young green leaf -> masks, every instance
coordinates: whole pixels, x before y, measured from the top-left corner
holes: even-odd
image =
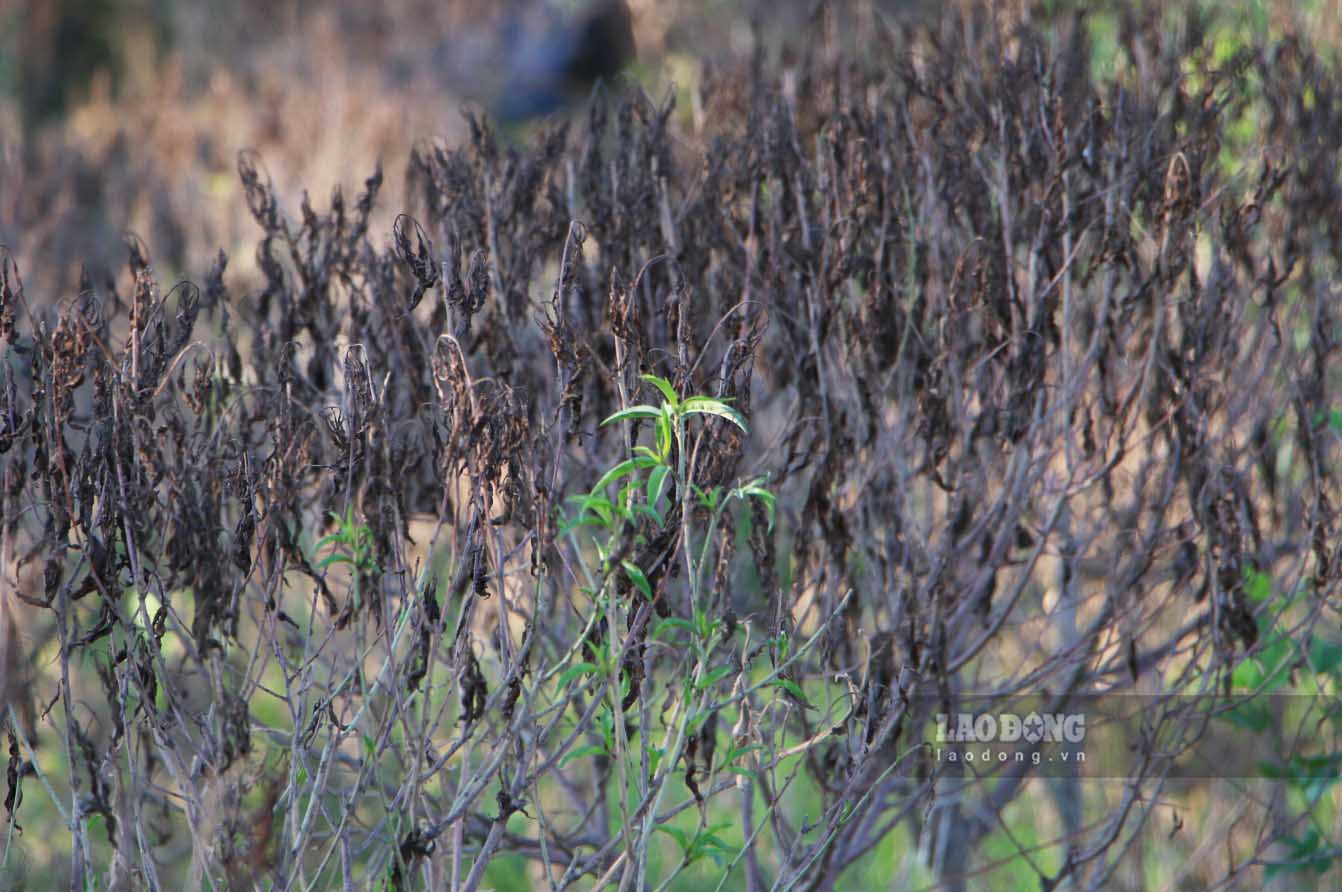
[[[640,405],[621,410],[614,413],[601,422],[602,427],[618,421],[642,418],[661,418],[661,409],[650,406]]]
[[[695,484],[691,483],[691,489],[698,499],[701,506],[713,513],[717,510],[721,487],[714,487],[707,492]]]
[[[655,829],[673,837],[684,854],[688,854],[692,846],[692,840],[686,832],[670,824],[660,824]]]
[[[640,469],[651,467],[658,463],[654,460],[643,456],[639,456],[622,461],[607,471],[592,489],[594,495],[603,492],[606,487],[620,478]]]
[[[572,761],[589,756],[604,755],[608,754],[607,748],[597,745],[588,745],[577,749],[567,755],[560,763],[560,767],[566,766]]]
[[[561,691],[565,689],[577,676],[584,674],[589,674],[597,672],[598,668],[596,664],[588,662],[583,662],[574,665],[561,674],[558,680],[558,686]]]
[[[651,586],[643,570],[629,560],[623,560],[621,564],[630,580],[639,590],[648,601],[652,600],[653,594]]]
[[[674,421],[671,407],[664,404],[662,408],[662,412],[656,423],[657,448],[664,462],[669,459],[673,439]]]
[[[659,511],[646,505],[639,504],[633,507],[632,514],[646,517],[652,520],[660,529],[665,525],[665,519]]]
[[[647,481],[646,490],[647,502],[649,506],[655,506],[662,494],[665,482],[671,469],[665,465],[660,465],[652,470]]]
[[[733,670],[733,666],[722,666],[713,670],[701,679],[695,686],[696,692],[704,690],[710,687],[730,674]]]
[[[344,563],[353,564],[354,562],[351,558],[343,553],[337,552],[330,555],[318,563],[318,568],[323,570],[335,563]]]
[[[612,516],[613,504],[603,496],[595,494],[570,496],[569,501],[577,507],[579,512],[579,522],[581,523],[584,516],[589,512],[597,515],[603,524],[609,526]]]
[[[658,376],[648,374],[644,374],[639,377],[645,381],[654,385],[661,393],[668,404],[674,408],[678,408],[680,404],[679,396],[670,382],[666,379]]]
[[[789,679],[784,678],[780,678],[775,681],[775,685],[781,688],[792,696],[802,705],[809,709],[810,705],[805,696],[803,689],[795,682]]]
[[[773,493],[763,487],[761,478],[742,486],[737,492],[741,498],[755,498],[764,504],[768,522],[768,529],[771,533],[775,522],[776,497]]]
[[[668,634],[678,629],[682,629],[688,632],[692,635],[696,635],[696,628],[690,621],[677,617],[672,617],[663,620],[659,623],[653,633],[653,638],[658,638],[662,637],[664,633]]]
[[[739,411],[729,406],[721,400],[699,396],[687,398],[682,405],[681,409],[682,415],[703,414],[712,415],[726,419],[737,425],[743,431],[748,431],[744,418]]]
[[[664,754],[662,749],[655,747],[645,746],[645,751],[648,755],[649,759],[649,769],[651,774],[655,776],[659,767]]]

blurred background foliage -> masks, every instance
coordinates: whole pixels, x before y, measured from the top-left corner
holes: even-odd
[[[153,247],[157,267],[182,276],[200,275],[220,247],[234,254],[252,233],[234,168],[238,151],[256,149],[295,205],[303,188],[319,196],[357,184],[379,159],[386,163],[390,194],[401,194],[405,159],[415,145],[438,139],[454,145],[464,137],[463,102],[491,108],[508,70],[519,66],[504,37],[509,22],[537,5],[535,0],[383,0],[240,0],[225,4],[196,0],[8,0],[0,5],[0,238],[43,290],[71,293],[86,262],[96,279],[121,265],[123,233],[133,231]],[[940,17],[944,5],[926,0],[848,0],[835,4],[804,0],[630,0],[638,60],[627,73],[655,97],[676,89],[684,137],[702,136],[714,126],[698,89],[707,77],[724,83],[753,65],[794,59],[800,48],[824,43],[833,50],[859,54],[881,20]],[[1287,31],[1307,33],[1325,46],[1337,46],[1342,20],[1340,0],[1256,0],[1234,4],[1208,4],[1227,54],[1237,42]],[[1115,73],[1130,62],[1118,50],[1118,4],[1051,1],[1000,5],[999,13],[1036,21],[1081,17],[1091,34],[1097,68]]]

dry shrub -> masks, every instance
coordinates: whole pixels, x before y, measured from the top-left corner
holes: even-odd
[[[237,287],[226,251],[199,283],[166,287],[137,239],[121,281],[83,281],[74,301],[26,292],[8,259],[0,283],[0,471],[6,579],[41,567],[40,591],[15,592],[7,613],[45,647],[35,724],[16,721],[10,786],[77,817],[62,870],[163,889],[191,882],[279,888],[478,886],[494,858],[522,855],[556,886],[651,879],[724,851],[745,888],[827,888],[899,827],[938,881],[963,889],[1003,811],[1027,791],[1028,771],[974,785],[913,746],[932,711],[956,711],[966,693],[1043,692],[1055,710],[1088,691],[1217,689],[1281,627],[1306,642],[1338,593],[1335,279],[1342,198],[1334,184],[1342,131],[1338,69],[1297,36],[1220,55],[1194,9],[1173,29],[1153,11],[1119,14],[1120,73],[1097,79],[1082,15],[1041,28],[970,8],[931,25],[882,18],[865,57],[822,46],[707,76],[698,101],[713,114],[702,147],[682,141],[673,102],[626,92],[516,144],[473,115],[463,144],[414,147],[404,173],[406,215],[387,220],[382,171],[319,206],[284,190],[267,151],[238,156],[238,195],[263,233],[252,254],[256,283]],[[681,487],[671,521],[630,527],[607,563],[562,524],[565,496],[584,492],[638,440],[600,421],[628,404],[660,400],[644,374],[730,403],[750,421],[749,436],[718,420],[697,429],[691,479],[705,490],[765,474],[779,506],[772,530],[761,502],[718,528]],[[1059,804],[1055,863],[1038,881],[1103,884],[1127,870],[1125,836],[1155,812],[1101,806],[1093,823]],[[1170,762],[1149,746],[1112,771],[1154,797]],[[1270,837],[1234,834],[1228,882],[1245,882]],[[1203,728],[1210,700],[1161,701],[1161,728]],[[714,828],[724,812],[743,829],[729,847]],[[291,108],[283,126],[316,127]],[[1261,578],[1293,600],[1262,597]]]

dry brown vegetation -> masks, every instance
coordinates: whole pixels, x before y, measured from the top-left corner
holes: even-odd
[[[1237,40],[1196,7],[1112,12],[1115,64],[1097,67],[1096,28],[1084,15],[1006,17],[968,5],[934,19],[877,15],[861,4],[826,13],[816,41],[705,67],[690,96],[612,84],[576,115],[507,136],[469,112],[459,139],[403,140],[415,112],[367,102],[334,121],[307,114],[281,86],[214,84],[195,108],[202,121],[224,106],[276,141],[225,159],[188,118],[121,121],[106,145],[34,149],[18,195],[0,193],[0,225],[50,206],[46,226],[24,234],[24,257],[62,258],[62,269],[30,271],[0,252],[0,686],[8,713],[6,887],[315,889],[670,888],[1069,888],[1262,888],[1268,863],[1290,858],[1312,880],[1337,843],[1304,832],[1337,811],[1336,784],[1306,802],[1275,787],[1168,786],[1183,743],[1251,733],[1209,721],[1224,699],[1289,669],[1335,698],[1340,537],[1337,275],[1342,256],[1342,80],[1337,64],[1297,33]],[[1142,693],[1153,735],[1102,771],[1109,784],[1009,767],[984,779],[933,762],[923,741],[931,717],[984,698],[1040,697],[1054,713],[1097,693]],[[665,451],[665,489],[597,484],[639,445],[657,450],[654,421],[602,425],[614,412],[706,395],[738,411],[686,418]],[[91,204],[154,220],[119,275],[91,270],[65,291],[86,181],[101,191]],[[350,148],[396,170],[313,200],[284,168],[318,145]],[[234,227],[225,207],[179,199],[186,177],[153,159],[198,151],[229,200],[248,209],[252,236]],[[1295,746],[1281,723],[1256,730],[1269,754]],[[1324,721],[1299,735],[1336,753]]]

